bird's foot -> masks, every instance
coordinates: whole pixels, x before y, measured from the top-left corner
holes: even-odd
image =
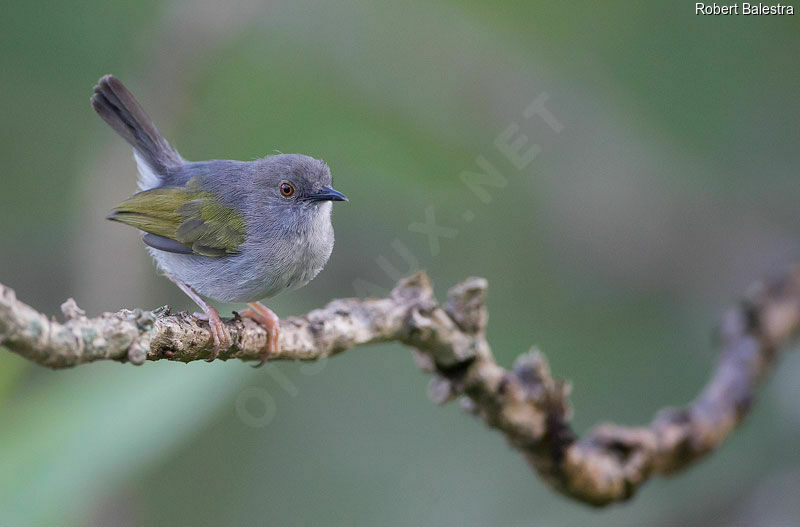
[[[217,310],[209,306],[205,313],[194,313],[193,316],[199,320],[203,320],[208,322],[214,345],[209,358],[206,362],[211,362],[216,359],[220,352],[229,349],[232,344],[232,339],[228,331]]]
[[[272,356],[280,353],[279,346],[279,317],[271,310],[259,302],[248,303],[249,308],[239,312],[240,316],[252,319],[264,328],[267,332],[267,342],[263,351],[259,356],[261,362],[255,367],[260,367]]]

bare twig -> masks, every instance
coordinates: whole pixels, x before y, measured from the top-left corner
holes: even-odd
[[[725,316],[720,333],[722,356],[707,385],[695,401],[685,408],[662,410],[648,426],[630,428],[604,423],[579,440],[569,426],[571,412],[567,384],[553,378],[543,354],[534,350],[518,358],[512,370],[505,370],[495,362],[485,334],[488,316],[485,305],[487,281],[473,277],[451,289],[445,306],[439,306],[424,272],[400,281],[387,299],[337,299],[325,307],[281,322],[279,360],[319,360],[363,344],[398,341],[415,348],[415,359],[422,369],[433,374],[428,395],[439,404],[461,396],[463,406],[502,433],[552,487],[572,498],[597,506],[627,499],[653,474],[671,474],[718,447],[748,412],[760,381],[781,347],[800,330],[800,268],[779,279],[756,285],[741,304]],[[207,325],[184,313],[173,315],[164,309],[154,311],[124,310],[89,319],[70,298],[62,307],[67,322],[58,323],[16,299],[14,291],[0,284],[0,344],[39,364],[53,368],[65,368],[103,359],[140,364],[147,360],[195,361],[208,358],[213,344]],[[234,345],[219,355],[220,359],[258,360],[266,341],[266,332],[252,321],[236,317],[227,323]]]

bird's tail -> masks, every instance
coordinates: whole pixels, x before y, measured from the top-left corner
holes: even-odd
[[[93,109],[121,136],[133,147],[143,176],[145,175],[141,163],[144,162],[149,167],[152,174],[159,178],[166,174],[167,170],[180,165],[184,162],[181,157],[160,134],[153,122],[136,100],[131,92],[117,79],[111,75],[106,75],[97,82],[91,101]]]

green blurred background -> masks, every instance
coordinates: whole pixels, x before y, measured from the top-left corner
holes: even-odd
[[[111,71],[127,83],[184,157],[251,159],[276,151],[312,154],[329,162],[337,185],[352,201],[333,213],[338,242],[328,266],[312,284],[269,303],[282,316],[303,313],[336,297],[384,293],[399,275],[427,268],[439,293],[469,275],[490,280],[490,340],[503,365],[535,344],[546,353],[556,374],[574,382],[575,425],[581,432],[602,419],[631,424],[646,422],[662,406],[686,403],[698,392],[715,361],[711,332],[723,310],[755,279],[800,258],[798,155],[800,112],[800,34],[797,17],[696,17],[691,2],[438,2],[163,2],[27,2],[6,0],[0,20],[0,131],[0,279],[25,301],[51,314],[70,295],[91,314],[130,306],[194,309],[186,297],[155,272],[135,231],[103,220],[108,210],[135,190],[135,168],[129,149],[89,108],[90,89],[100,76]],[[499,436],[452,405],[438,408],[426,399],[427,378],[416,369],[406,348],[389,345],[357,349],[320,365],[276,364],[256,371],[241,363],[91,365],[55,373],[0,352],[0,525],[559,525],[793,525],[800,512],[800,356],[786,355],[744,426],[711,458],[674,478],[653,480],[632,502],[596,511],[553,494]],[[530,166],[518,171],[493,147],[496,136],[515,122],[542,151]],[[482,154],[508,178],[505,188],[488,188],[492,201],[483,204],[458,178]],[[438,224],[458,230],[433,252],[426,237],[408,228],[431,209]],[[549,109],[565,127],[557,135],[539,119],[523,120],[523,108],[545,91]]]

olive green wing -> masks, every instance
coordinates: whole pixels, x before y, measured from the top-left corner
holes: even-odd
[[[202,190],[190,180],[185,187],[169,187],[157,188],[138,193],[116,207],[108,219],[129,225],[148,233],[143,240],[155,248],[172,252],[189,252],[211,257],[218,257],[237,253],[245,239],[245,227],[243,218],[234,208],[223,206],[212,193]]]

